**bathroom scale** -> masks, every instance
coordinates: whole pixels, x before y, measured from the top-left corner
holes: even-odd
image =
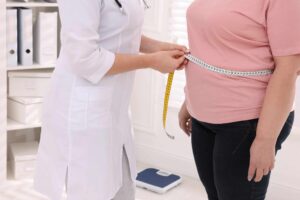
[[[138,173],[137,180],[137,187],[143,188],[156,193],[163,194],[182,183],[182,178],[179,176],[168,172],[153,168],[148,168]]]

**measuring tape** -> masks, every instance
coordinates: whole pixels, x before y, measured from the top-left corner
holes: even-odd
[[[168,77],[165,93],[164,100],[163,117],[163,124],[164,130],[167,136],[171,139],[175,139],[175,137],[169,134],[166,130],[166,125],[168,110],[169,105],[169,101],[172,85],[175,73],[173,72],[168,75]]]
[[[255,71],[238,71],[225,69],[208,64],[202,60],[190,54],[186,54],[185,57],[186,59],[200,67],[213,72],[229,76],[238,76],[242,77],[257,76],[262,76],[271,75],[274,71],[270,69]],[[167,115],[168,113],[169,102],[174,76],[174,72],[168,75],[168,79],[167,81],[164,99],[163,118],[163,127],[166,134],[170,139],[175,139],[175,137],[174,136],[169,134],[166,130]]]

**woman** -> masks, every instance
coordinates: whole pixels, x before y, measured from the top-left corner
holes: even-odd
[[[238,76],[230,76],[205,69],[193,63],[189,63],[186,69],[187,82],[186,89],[186,100],[182,106],[179,116],[180,126],[187,134],[192,136],[192,144],[194,156],[200,178],[206,189],[209,200],[261,200],[265,199],[271,171],[274,167],[276,153],[290,133],[294,118],[293,105],[295,93],[297,76],[300,72],[300,0],[294,0],[285,1],[279,0],[244,0],[240,1],[218,0],[195,0],[189,8],[187,14],[190,49],[192,55],[203,60],[208,64],[229,70],[244,71],[255,71],[269,69],[274,70],[272,75],[242,77]]]
[[[39,151],[35,184],[37,190],[46,195],[52,200],[59,200],[66,182],[67,200],[134,200],[135,161],[128,109],[134,76],[133,70],[149,67],[164,73],[173,71],[182,65],[185,47],[155,41],[140,35],[143,21],[144,3],[139,0],[58,0],[62,27],[62,46],[56,69],[53,75],[51,87],[45,103],[43,126]],[[138,56],[139,50],[148,54]]]

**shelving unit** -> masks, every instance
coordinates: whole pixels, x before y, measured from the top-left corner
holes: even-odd
[[[22,130],[26,129],[37,128],[41,127],[41,126],[40,122],[39,124],[23,124],[13,120],[9,118],[7,120],[7,131],[11,131]]]
[[[41,124],[23,124],[13,120],[7,117],[7,73],[11,71],[19,71],[41,69],[53,69],[55,66],[51,66],[35,64],[31,66],[27,66],[7,67],[6,62],[6,9],[10,8],[14,8],[21,7],[31,8],[35,11],[57,11],[58,7],[58,3],[52,3],[44,2],[41,0],[37,0],[29,2],[18,2],[10,0],[0,0],[0,187],[7,179],[7,150],[8,142],[10,135],[18,134],[18,132],[27,131],[31,129],[35,132],[41,128]]]
[[[12,7],[22,7],[35,8],[42,7],[46,8],[53,7],[58,7],[58,4],[56,3],[50,3],[41,1],[29,2],[19,2],[11,1],[7,1],[6,6],[7,8]]]
[[[40,69],[52,69],[55,67],[53,66],[44,66],[36,64],[36,65],[29,66],[25,66],[11,67],[5,69],[8,71],[14,71],[25,70]]]
[[[6,159],[7,151],[7,129],[6,131],[7,125],[7,113],[6,109],[7,105],[7,98],[6,100],[7,95],[6,92],[7,88],[6,69],[5,71],[6,65],[6,31],[6,1],[4,0],[0,0],[0,55],[0,108],[0,161],[0,185],[6,180],[7,172],[7,157]]]
[[[55,3],[51,3],[42,1],[41,0],[33,2],[23,2],[9,1],[7,0],[6,4],[6,8],[26,7],[27,8],[57,8],[59,4]],[[41,124],[24,124],[20,123],[8,118],[7,121],[7,131],[11,131],[18,130],[33,128],[37,128],[41,126]],[[24,66],[10,67],[6,67],[6,70],[7,72],[12,71],[29,70],[44,69],[54,69],[54,66],[45,66],[37,64],[33,64],[32,66]]]

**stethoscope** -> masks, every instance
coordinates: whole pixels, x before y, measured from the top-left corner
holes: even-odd
[[[120,9],[122,13],[124,13],[124,9],[123,6],[119,0],[115,0],[116,3]],[[150,7],[150,6],[146,0],[143,0],[144,6],[145,4],[145,9],[149,9]]]

